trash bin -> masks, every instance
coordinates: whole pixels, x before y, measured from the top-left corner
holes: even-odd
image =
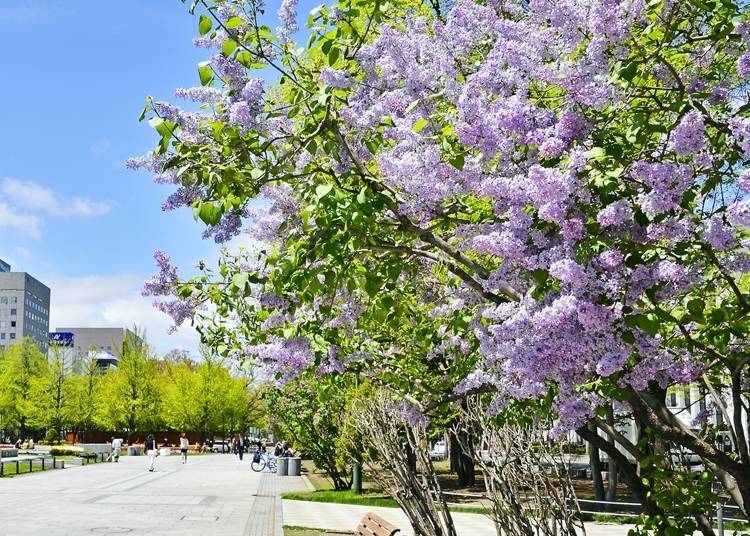
[[[283,457],[279,457],[277,460],[277,475],[282,476],[288,476],[289,458]]]
[[[129,456],[138,456],[142,454],[141,449],[140,447],[136,446],[128,446],[127,452]]]
[[[301,468],[301,458],[299,457],[288,458],[288,476],[300,476]]]

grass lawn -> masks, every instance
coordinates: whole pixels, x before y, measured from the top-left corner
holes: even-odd
[[[323,490],[312,492],[291,492],[282,494],[283,499],[330,503],[349,504],[382,507],[388,507],[399,508],[397,502],[389,496],[379,493],[369,493],[357,494],[351,490],[341,491]],[[485,514],[489,512],[487,508],[468,506],[450,506],[450,511],[455,512],[480,513]]]
[[[284,536],[321,536],[326,530],[292,526],[285,526],[283,527],[284,531]]]
[[[42,471],[41,461],[35,460],[32,465],[32,470],[30,470],[28,461],[20,461],[18,468],[18,472],[16,472],[16,463],[7,463],[3,464],[3,477],[12,477],[33,472],[38,472]],[[45,461],[45,470],[51,470],[52,459]]]
[[[312,492],[297,492],[283,493],[282,498],[286,499],[330,503],[334,503],[390,507],[398,507],[397,502],[390,497],[381,493],[369,493],[357,494],[351,490],[341,491],[323,490]]]

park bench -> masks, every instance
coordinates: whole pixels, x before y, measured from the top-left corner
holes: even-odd
[[[324,536],[341,536],[354,534],[356,536],[392,536],[401,530],[396,527],[375,513],[369,511],[362,519],[354,532],[347,532],[327,531]]]

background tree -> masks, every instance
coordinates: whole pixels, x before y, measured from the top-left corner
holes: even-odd
[[[118,357],[118,367],[113,371],[108,372],[101,380],[100,393],[97,411],[97,424],[106,430],[127,432],[128,441],[134,432],[145,432],[158,430],[163,427],[161,416],[161,388],[158,363],[146,342],[139,335],[128,335],[123,346],[123,351]]]
[[[66,359],[63,349],[52,345],[48,351],[45,366],[41,368],[41,373],[32,379],[29,393],[29,397],[32,402],[29,408],[28,419],[28,424],[34,428],[48,430],[45,439],[54,440],[59,440],[62,433],[67,429],[69,423],[68,419],[70,399],[70,384],[68,380],[71,373],[70,364]]]
[[[76,436],[80,436],[82,442],[87,442],[87,433],[95,428],[98,403],[101,396],[101,385],[102,373],[95,358],[89,357],[83,361],[81,374],[72,374],[66,379],[69,396],[69,401],[67,405],[66,420],[70,425],[71,429],[76,432]]]
[[[296,380],[276,389],[269,389],[266,393],[266,402],[269,414],[273,421],[280,437],[290,441],[294,449],[299,450],[315,462],[316,466],[325,471],[336,490],[348,490],[352,482],[350,471],[353,452],[348,450],[343,452],[337,449],[346,449],[348,445],[339,442],[345,420],[347,403],[352,387],[351,382],[342,377],[321,378],[310,375]],[[358,447],[354,452],[362,451]]]
[[[35,384],[48,373],[48,364],[44,356],[31,338],[25,338],[7,348],[3,358],[3,364],[0,379],[0,408],[6,428],[17,431],[19,437],[26,439],[28,436],[30,416],[35,412],[36,401],[33,397],[32,392]]]

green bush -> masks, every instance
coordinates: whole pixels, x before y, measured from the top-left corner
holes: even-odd
[[[75,456],[85,458],[97,458],[97,453],[92,451],[87,451],[79,449],[62,447],[55,447],[50,450],[50,455],[55,456]]]
[[[48,430],[45,436],[44,442],[49,445],[59,445],[63,443],[63,441],[60,437],[60,435],[53,430]]]

